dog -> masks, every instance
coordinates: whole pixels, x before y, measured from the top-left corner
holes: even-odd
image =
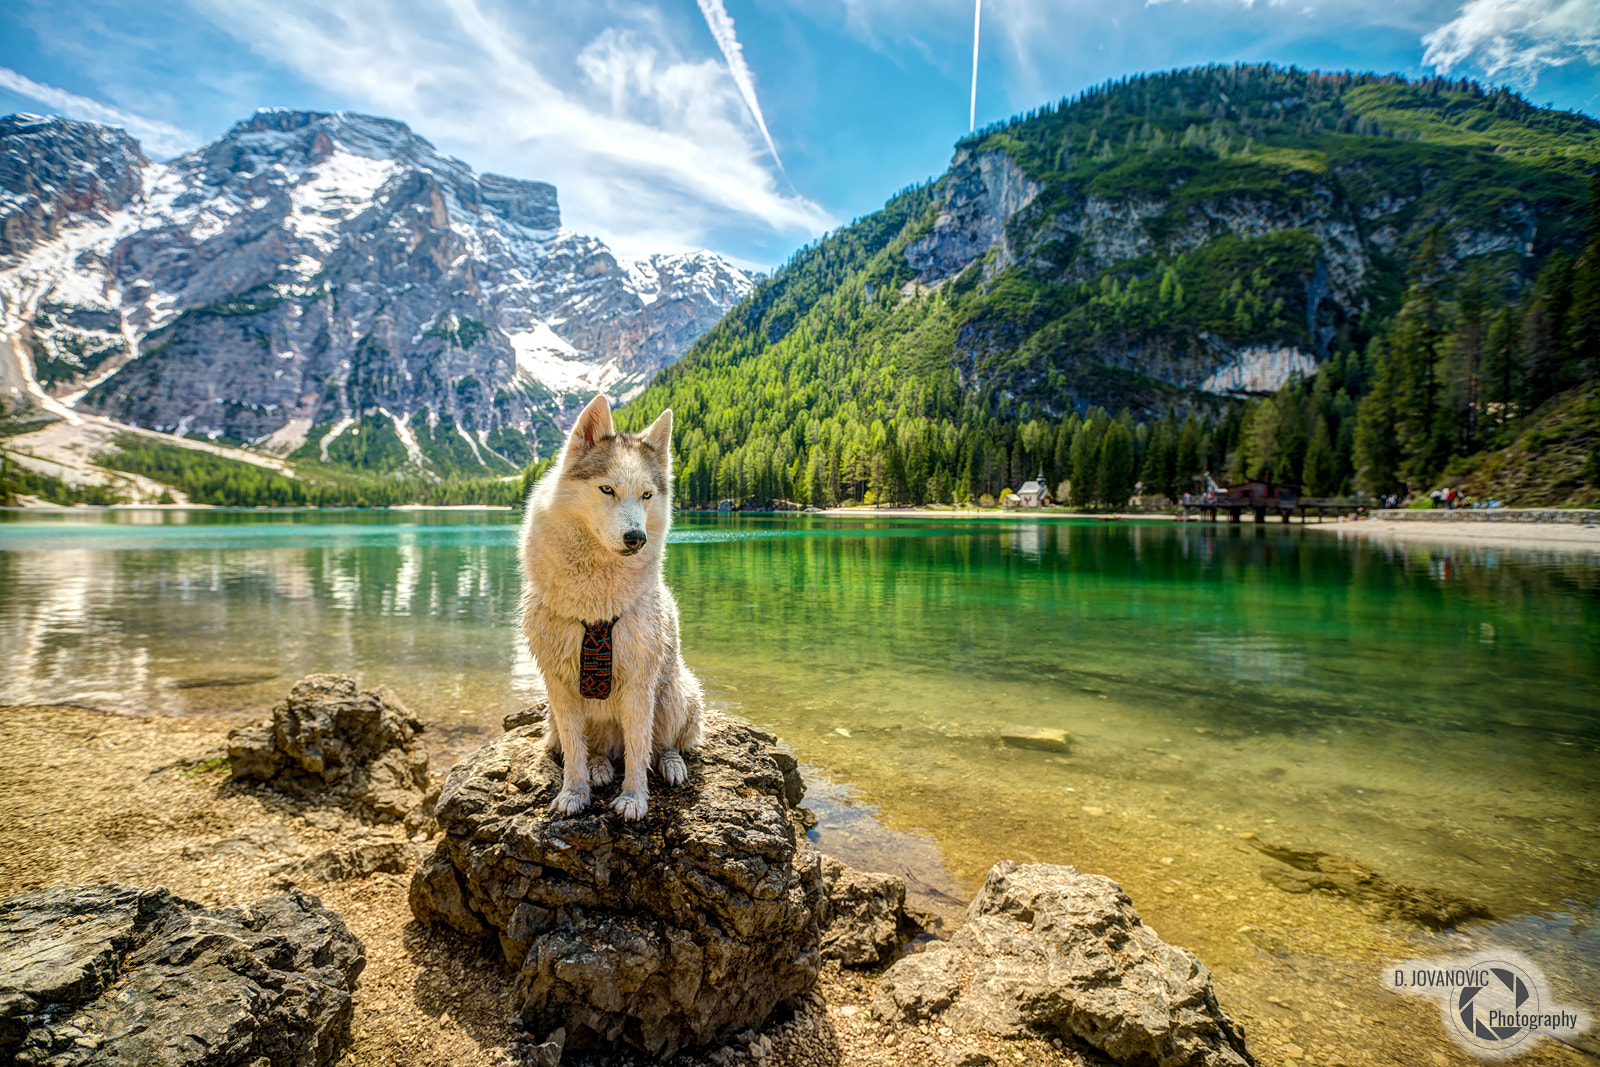
[[[548,701],[547,751],[563,760],[563,786],[549,807],[558,814],[574,815],[589,805],[591,784],[606,785],[614,780],[613,758],[623,758],[623,789],[611,805],[625,820],[642,819],[648,808],[647,768],[652,762],[667,785],[682,785],[688,773],[682,754],[700,746],[703,700],[700,684],[680,659],[678,606],[662,578],[662,564],[671,515],[671,410],[666,410],[640,435],[615,432],[608,398],[600,394],[585,407],[565,441],[559,460],[530,491],[518,543],[523,574],[523,634],[546,685]]]

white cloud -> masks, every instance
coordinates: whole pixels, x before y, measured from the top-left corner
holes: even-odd
[[[0,87],[45,105],[55,113],[70,117],[122,128],[137,139],[148,154],[161,158],[177,154],[194,146],[198,140],[194,135],[173,125],[133,114],[89,98],[35,81],[9,68],[0,67]]]
[[[1600,4],[1593,0],[1468,0],[1456,18],[1423,37],[1427,49],[1422,62],[1447,74],[1460,65],[1479,69],[1488,77],[1505,76],[1528,86],[1535,83],[1540,71],[1574,62],[1600,63]]]
[[[782,164],[763,116],[755,90],[753,75],[744,59],[742,47],[737,38],[734,24],[721,0],[698,0],[698,5],[706,21],[709,30],[723,55],[736,86],[753,119],[757,125],[776,164],[782,171]]]
[[[806,238],[836,221],[810,199],[781,193],[742,117],[743,104],[714,60],[682,58],[659,14],[639,7],[626,13],[633,25],[612,24],[594,33],[562,19],[581,20],[583,5],[530,12],[522,4],[495,10],[492,0],[429,0],[401,7],[384,0],[337,0],[325,3],[272,0],[191,0],[199,9],[253,50],[338,99],[377,114],[400,118],[443,147],[467,156],[475,166],[556,183],[568,227],[604,238],[623,254],[698,248],[714,230],[763,223],[777,234]]]

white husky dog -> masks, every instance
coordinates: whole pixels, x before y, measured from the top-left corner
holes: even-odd
[[[668,785],[682,784],[688,773],[680,752],[700,745],[703,700],[699,683],[680,660],[677,604],[662,579],[662,560],[671,517],[671,410],[664,411],[642,435],[615,432],[608,398],[602,395],[587,404],[567,439],[560,458],[531,491],[519,540],[524,579],[522,631],[547,687],[550,725],[546,744],[564,760],[563,787],[550,806],[553,811],[571,816],[589,804],[591,783],[604,786],[614,780],[613,757],[624,757],[623,791],[611,804],[627,820],[643,818],[648,804],[647,767],[651,761]]]

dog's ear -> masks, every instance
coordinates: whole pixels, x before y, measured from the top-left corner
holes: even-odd
[[[580,414],[567,439],[563,455],[563,467],[588,452],[601,439],[614,433],[609,397],[601,394],[593,398]]]
[[[673,414],[670,408],[662,411],[642,435],[644,442],[664,458],[665,462],[670,463],[671,459],[670,444]]]

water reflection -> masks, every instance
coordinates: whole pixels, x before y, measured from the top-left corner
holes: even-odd
[[[686,655],[717,699],[776,729],[813,764],[866,792],[888,820],[958,840],[996,775],[1022,775],[1007,788],[1017,804],[1063,804],[1062,765],[1090,788],[1120,793],[1130,809],[1179,804],[1216,824],[1287,822],[1300,835],[1334,841],[1359,824],[1371,856],[1418,878],[1479,878],[1508,899],[1545,899],[1548,880],[1593,887],[1574,835],[1600,811],[1592,778],[1600,689],[1600,572],[1586,557],[1495,548],[1347,544],[1316,530],[1132,523],[687,517],[675,529],[667,569],[682,608]],[[515,514],[133,512],[0,521],[0,702],[75,702],[131,711],[263,713],[295,678],[322,669],[387,683],[463,748],[538,695],[538,673],[518,644]],[[1009,754],[997,740],[1008,723],[1069,731],[1069,757]],[[1509,865],[1493,840],[1509,822],[1527,826]],[[1448,849],[1412,831],[1419,820],[1460,830]],[[954,861],[961,877],[983,866],[977,846]],[[911,786],[935,782],[947,793],[933,798]]]
[[[1229,982],[1315,957],[1349,961],[1348,981],[1369,984],[1375,960],[1427,954],[1347,905],[1281,893],[1258,877],[1263,858],[1238,835],[1350,855],[1396,880],[1483,898],[1503,921],[1450,936],[1472,943],[1497,937],[1544,951],[1554,981],[1600,981],[1593,927],[1600,873],[1592,852],[1600,795],[1593,773],[1600,730],[1600,568],[1587,553],[1491,547],[1348,543],[1325,531],[1148,523],[688,517],[675,529],[666,569],[682,609],[685,653],[714,701],[777,731],[809,768],[819,844],[866,868],[906,869],[930,904],[969,893],[997,858],[1071,863],[1121,880],[1164,935],[1195,948]],[[388,684],[425,717],[442,763],[478,743],[539,692],[539,675],[517,641],[516,515],[165,512],[0,521],[0,702],[71,701],[119,710],[261,714],[301,675],[324,669]],[[1066,731],[1067,752],[1017,748],[999,739],[1015,725]]]

